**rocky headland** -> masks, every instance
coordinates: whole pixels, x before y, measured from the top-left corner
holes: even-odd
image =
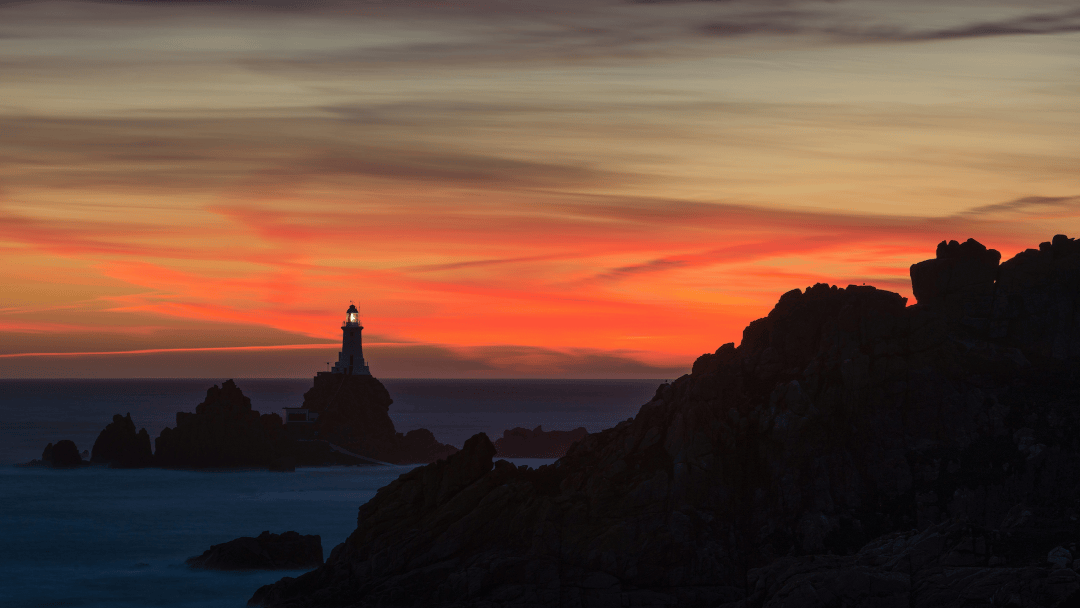
[[[192,568],[222,570],[288,570],[311,569],[319,566],[324,563],[321,539],[319,535],[302,535],[294,531],[289,531],[282,534],[272,534],[268,531],[264,531],[257,537],[243,537],[211,547],[201,555],[186,560],[187,565]]]
[[[503,436],[495,441],[495,445],[498,457],[511,458],[558,458],[564,456],[572,444],[585,438],[588,433],[584,426],[568,431],[543,431],[541,425],[531,430],[519,427],[504,431]]]
[[[1072,554],[1080,527],[1080,242],[1061,236],[1005,261],[975,241],[941,243],[934,259],[911,266],[915,306],[897,294],[864,286],[835,287],[822,284],[784,294],[769,315],[747,326],[740,345],[726,344],[695,361],[692,373],[661,386],[635,417],[582,440],[553,465],[532,469],[492,460],[497,449],[483,434],[469,440],[461,452],[403,475],[360,508],[357,528],[318,570],[259,589],[249,603],[269,607],[364,606],[667,606],[748,608],[766,606],[1074,606],[1080,601],[1080,577]]]

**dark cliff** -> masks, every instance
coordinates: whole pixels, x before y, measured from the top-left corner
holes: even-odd
[[[491,461],[494,448],[484,435],[472,438],[460,454],[401,476],[360,509],[357,530],[314,572],[259,589],[251,603],[267,606],[765,606],[857,606],[1076,605],[1080,586],[1070,551],[1080,539],[1080,360],[1080,243],[1062,236],[1006,261],[974,241],[941,243],[935,258],[911,268],[915,307],[896,294],[869,287],[818,285],[784,294],[768,316],[748,325],[739,348],[729,343],[695,361],[692,373],[660,388],[634,419],[585,438],[553,465],[534,470]]]

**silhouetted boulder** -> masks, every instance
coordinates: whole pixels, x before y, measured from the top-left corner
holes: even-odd
[[[584,426],[568,431],[543,431],[541,425],[531,430],[520,427],[504,431],[502,438],[496,440],[495,445],[498,455],[505,458],[557,458],[563,456],[572,444],[583,439],[588,433]]]
[[[90,462],[107,464],[113,468],[141,468],[153,465],[153,457],[149,436],[145,429],[140,429],[137,433],[129,412],[126,416],[114,415],[113,421],[102,430],[94,444]]]
[[[212,546],[200,556],[190,558],[185,562],[192,568],[223,570],[288,570],[311,569],[324,564],[320,535],[302,535],[292,530],[279,535],[265,531],[257,537],[241,537],[225,543]]]
[[[455,606],[657,606],[751,608],[770,606],[866,606],[1073,605],[1080,594],[1074,570],[1058,567],[1078,539],[1080,452],[1080,244],[1059,236],[1004,263],[975,241],[943,245],[934,263],[912,267],[919,305],[874,287],[817,285],[783,294],[768,316],[748,324],[740,346],[726,345],[698,359],[692,373],[660,387],[634,418],[583,439],[555,464],[534,469],[490,462],[495,447],[475,436],[459,454],[401,476],[361,507],[356,531],[315,571],[260,588],[250,603],[284,607],[419,605],[440,608]]]
[[[319,438],[341,446],[359,455],[377,460],[400,464],[433,462],[457,451],[456,447],[439,443],[428,429],[417,429],[405,435],[396,431],[387,411],[393,401],[383,384],[373,376],[344,374],[320,373],[314,379],[313,387],[305,393],[302,407],[318,414],[317,422],[307,423]]]
[[[82,458],[74,442],[70,440],[60,440],[55,445],[51,444],[47,445],[42,456],[42,460],[49,463],[55,468],[70,468],[77,467],[83,463]]]

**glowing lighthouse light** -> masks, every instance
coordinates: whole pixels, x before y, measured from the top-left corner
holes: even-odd
[[[346,312],[346,320],[342,327],[343,335],[342,349],[339,353],[339,359],[332,369],[332,373],[339,374],[362,375],[370,375],[369,367],[364,360],[362,346],[362,334],[363,326],[359,323],[358,311],[355,305],[351,305]]]

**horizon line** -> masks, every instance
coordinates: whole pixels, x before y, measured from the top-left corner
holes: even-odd
[[[53,378],[39,377],[16,377],[0,378],[0,382],[7,381],[23,380],[44,381],[98,381],[121,380],[202,380],[213,381],[223,378],[235,380],[309,380],[312,376],[291,377],[293,376],[259,377],[229,376],[203,377],[188,376],[178,377],[57,377]],[[485,381],[524,380],[593,381],[650,381],[671,382],[671,379],[657,378],[605,378],[601,377],[591,378],[539,377],[448,377],[444,378],[434,377],[408,377],[386,376],[380,377],[370,376],[377,379],[394,380],[430,380],[434,381],[451,380],[481,380]]]
[[[63,356],[93,356],[139,354],[150,354],[184,352],[231,351],[276,350],[299,350],[332,347],[338,346],[337,342],[325,343],[292,344],[280,345],[244,346],[212,347],[164,348],[115,351],[42,352],[18,353],[10,353],[0,354],[0,358]],[[382,344],[384,343],[372,343],[368,345]]]

